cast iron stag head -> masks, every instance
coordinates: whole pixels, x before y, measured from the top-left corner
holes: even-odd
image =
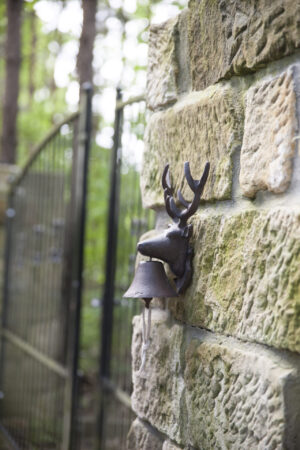
[[[210,164],[207,162],[200,180],[194,180],[191,175],[189,162],[185,162],[184,167],[185,177],[189,186],[194,193],[194,197],[191,202],[187,202],[179,189],[177,193],[177,199],[183,209],[176,206],[173,187],[171,186],[169,170],[169,163],[165,166],[162,177],[162,184],[164,191],[164,197],[166,210],[168,214],[172,219],[174,223],[161,235],[138,243],[138,251],[142,254],[146,256],[160,259],[168,264],[176,277],[175,281],[178,294],[183,293],[190,283],[192,275],[192,264],[193,250],[189,244],[189,240],[192,235],[192,225],[187,223],[188,219],[197,211],[200,201],[201,196],[209,174]]]

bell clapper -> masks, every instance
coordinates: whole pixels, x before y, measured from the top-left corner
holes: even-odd
[[[150,344],[151,319],[151,309],[150,305],[151,299],[147,298],[145,300],[144,298],[145,304],[143,309],[142,320],[143,325],[142,332],[142,342],[141,361],[141,365],[139,370],[138,373],[140,375],[143,373],[146,360],[146,354]],[[145,311],[147,309],[148,313],[147,322],[147,326],[146,324]]]

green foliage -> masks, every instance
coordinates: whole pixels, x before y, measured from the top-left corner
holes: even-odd
[[[106,243],[107,212],[108,204],[109,181],[110,163],[110,150],[98,146],[94,143],[91,149],[91,155],[89,167],[89,180],[88,193],[87,216],[85,255],[85,268],[84,275],[87,282],[99,283],[99,288],[98,297],[100,294],[100,287],[104,282],[104,270]]]

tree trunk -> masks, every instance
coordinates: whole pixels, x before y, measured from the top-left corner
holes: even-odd
[[[29,59],[29,84],[28,88],[29,92],[29,104],[33,103],[32,102],[33,97],[35,89],[35,76],[36,60],[37,38],[37,30],[36,15],[34,10],[33,9],[30,13],[31,36],[30,54]]]
[[[19,75],[21,60],[21,44],[20,40],[21,32],[21,16],[23,0],[6,0],[7,16],[7,28],[5,54],[6,68],[6,74],[3,113],[2,145],[1,152],[1,162],[13,164],[16,160],[17,130],[18,95],[19,93]]]
[[[77,69],[79,78],[80,88],[84,82],[93,82],[93,69],[92,65],[93,59],[93,50],[94,42],[96,34],[96,22],[97,0],[82,0],[83,16],[83,24],[81,33],[79,50],[77,58]]]

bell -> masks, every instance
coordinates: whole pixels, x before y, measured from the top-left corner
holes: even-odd
[[[159,261],[149,261],[140,262],[138,266],[133,280],[129,288],[123,296],[127,298],[142,298],[145,303],[142,316],[142,335],[141,358],[141,364],[138,373],[141,376],[144,372],[144,368],[146,360],[146,353],[150,343],[151,313],[150,302],[153,297],[175,297],[179,296],[170,284],[165,272],[163,264]],[[148,311],[148,322],[146,326],[145,309]]]
[[[149,261],[140,262],[136,271],[133,281],[123,297],[128,298],[141,298],[145,300],[147,305],[153,297],[177,297],[178,295],[170,284],[165,272],[163,264],[159,261]]]

